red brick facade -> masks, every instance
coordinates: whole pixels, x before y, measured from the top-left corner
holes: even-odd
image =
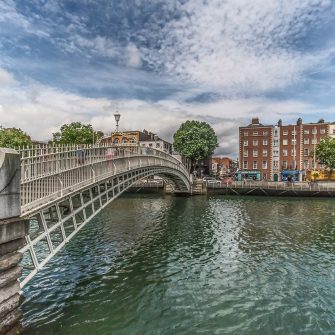
[[[303,124],[301,118],[298,119],[296,124],[292,125],[282,125],[281,119],[277,125],[264,125],[260,123],[258,118],[253,118],[252,123],[247,126],[239,128],[239,169],[242,171],[251,171],[257,173],[261,179],[274,180],[280,180],[280,175],[283,170],[294,170],[299,172],[299,178],[303,179],[307,171],[314,169],[322,169],[317,163],[313,166],[314,161],[313,152],[315,146],[323,138],[329,135],[330,123],[325,123],[322,119],[317,123],[313,123]]]

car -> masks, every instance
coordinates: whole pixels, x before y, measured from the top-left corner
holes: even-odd
[[[221,184],[221,181],[216,179],[217,178],[211,177],[204,177],[202,180],[208,184]]]

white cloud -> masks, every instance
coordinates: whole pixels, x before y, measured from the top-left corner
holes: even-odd
[[[168,23],[158,35],[157,40],[162,44],[158,51],[150,49],[142,50],[146,58],[152,65],[158,68],[163,67],[167,72],[180,76],[210,89],[221,92],[227,96],[241,96],[258,94],[277,89],[282,89],[299,81],[303,73],[319,64],[331,51],[316,54],[294,50],[293,44],[295,39],[304,37],[308,21],[309,26],[318,24],[327,7],[331,5],[331,0],[283,0],[279,1],[259,0],[213,0],[209,1],[197,0],[188,0],[181,7],[181,14],[179,18]]]
[[[14,76],[4,69],[2,68],[0,68],[0,87],[3,86],[11,86],[17,84],[17,82],[14,77]]]

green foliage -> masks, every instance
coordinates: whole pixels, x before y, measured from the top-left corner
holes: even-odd
[[[319,163],[325,165],[325,167],[329,169],[331,174],[332,172],[335,168],[335,139],[328,137],[323,139],[322,139],[318,145],[317,144],[315,154]]]
[[[96,142],[103,134],[103,133],[99,131],[97,132],[93,130],[92,125],[88,124],[83,124],[79,122],[73,122],[73,123],[61,125],[60,132],[53,133],[53,143],[58,144],[91,144]]]
[[[173,145],[175,149],[182,155],[193,160],[198,160],[203,159],[213,154],[214,150],[218,146],[217,139],[215,132],[211,126],[205,122],[201,122],[192,120],[192,121],[189,120],[182,124],[173,137],[174,141]]]
[[[0,128],[0,147],[4,147],[15,148],[29,145],[33,144],[29,136],[19,128]]]

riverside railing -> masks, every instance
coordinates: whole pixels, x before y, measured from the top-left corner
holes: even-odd
[[[335,183],[327,183],[321,182],[323,183],[313,182],[282,182],[260,181],[251,181],[234,181],[227,183],[220,181],[207,183],[207,187],[210,188],[256,188],[282,190],[310,191],[314,191],[318,192],[325,191],[335,191]]]
[[[180,160],[162,151],[150,148],[140,147],[137,145],[109,145],[106,144],[97,146],[78,145],[74,146],[41,146],[30,148],[19,149],[21,156],[21,206],[23,214],[28,212],[50,201],[52,201],[78,189],[114,174],[140,167],[160,165],[180,171],[183,175],[188,177],[188,172]]]

